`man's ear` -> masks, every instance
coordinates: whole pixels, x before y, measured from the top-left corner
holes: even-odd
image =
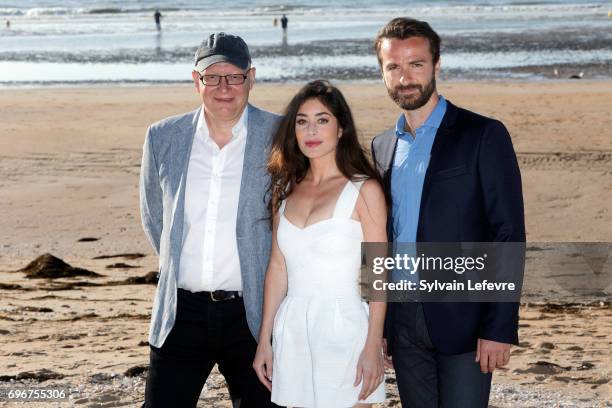
[[[251,90],[255,82],[256,72],[256,68],[254,67],[252,67],[249,72],[249,90]]]
[[[192,76],[194,83],[196,92],[199,93],[200,93],[200,86],[202,86],[199,72],[195,70],[192,71]]]
[[[434,67],[434,74],[437,79],[438,77],[440,72],[441,64],[441,59],[440,57]]]

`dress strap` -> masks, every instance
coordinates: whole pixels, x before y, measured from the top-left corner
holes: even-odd
[[[339,197],[333,214],[333,218],[350,218],[353,212],[359,195],[360,189],[363,183],[363,180],[357,182],[353,182],[349,180],[346,185],[343,189]]]

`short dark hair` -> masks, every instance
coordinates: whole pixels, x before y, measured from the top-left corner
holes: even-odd
[[[382,61],[380,55],[380,49],[384,39],[406,39],[412,37],[421,37],[425,38],[429,41],[431,54],[433,59],[433,63],[436,64],[440,57],[440,50],[441,40],[438,35],[427,22],[405,17],[399,17],[391,20],[378,31],[374,44],[374,48],[380,65],[382,66]]]

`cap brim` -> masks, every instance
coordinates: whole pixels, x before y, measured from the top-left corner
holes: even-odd
[[[222,62],[229,63],[243,70],[247,69],[249,65],[249,62],[241,61],[234,59],[232,59],[224,55],[214,55],[202,58],[196,65],[195,69],[200,72],[204,71],[207,68],[214,64]]]

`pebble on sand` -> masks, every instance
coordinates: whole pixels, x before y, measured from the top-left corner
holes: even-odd
[[[94,242],[99,240],[99,238],[91,237],[84,237],[79,239],[78,238],[77,242]]]
[[[156,271],[152,271],[141,277],[133,277],[127,278],[124,282],[124,284],[155,284],[155,286],[158,282],[158,272]]]
[[[122,262],[117,263],[111,264],[106,266],[107,269],[124,269],[139,268],[139,266],[130,265]]]
[[[134,366],[125,371],[124,375],[127,377],[135,377],[140,376],[148,372],[148,365],[137,365],[139,366]]]

